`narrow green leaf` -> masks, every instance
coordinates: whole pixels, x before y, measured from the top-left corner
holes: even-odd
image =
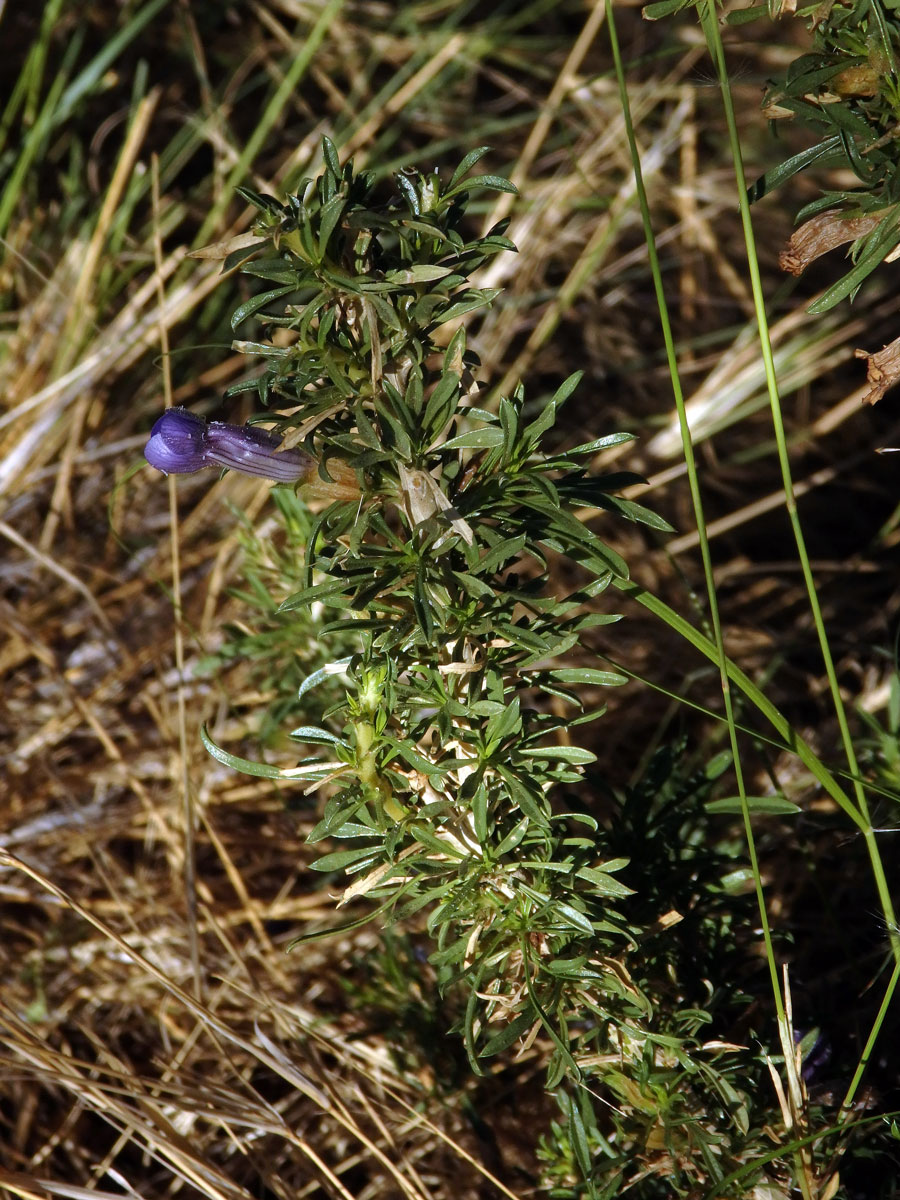
[[[469,431],[450,439],[443,444],[443,449],[473,448],[477,449],[498,447],[503,444],[504,437],[502,430],[496,427],[490,427],[481,429]]]
[[[507,398],[501,398],[499,409],[499,414],[503,436],[503,446],[506,459],[512,459],[518,435],[518,419],[515,408]]]
[[[464,1044],[471,1069],[476,1076],[483,1076],[485,1073],[478,1060],[479,1056],[476,1044],[477,1039],[475,1030],[476,1020],[480,1026],[478,986],[481,980],[481,972],[473,981],[467,1002],[463,1025]]]
[[[583,933],[592,936],[594,932],[593,925],[586,915],[571,905],[563,902],[557,902],[553,911],[564,919],[571,926]]]
[[[596,761],[596,755],[585,749],[573,746],[552,746],[550,747],[529,747],[527,753],[530,758],[535,759],[553,761],[560,761],[576,765],[583,765]]]
[[[557,389],[552,398],[552,402],[557,408],[562,406],[577,388],[584,374],[583,370],[578,370],[569,375]]]
[[[555,423],[557,415],[557,408],[555,399],[551,398],[545,405],[540,414],[534,421],[527,425],[523,431],[523,438],[532,449],[537,447],[541,438]]]
[[[733,756],[731,750],[724,750],[712,758],[707,764],[704,771],[705,777],[709,780],[714,780],[720,777],[731,765],[733,760]]]
[[[284,600],[276,611],[280,613],[289,612],[302,607],[306,607],[314,601],[343,592],[347,585],[346,581],[330,579],[323,582],[303,589],[293,594]]]
[[[651,510],[633,501],[625,500],[617,497],[612,500],[615,508],[622,516],[662,532],[669,533],[674,532],[674,527],[666,520]]]
[[[472,798],[471,803],[475,834],[476,838],[481,846],[485,845],[488,839],[488,824],[487,820],[488,794],[487,788],[482,783],[476,790]]]
[[[432,439],[436,437],[442,432],[456,407],[459,390],[460,376],[454,371],[446,369],[429,397],[423,419],[423,425],[428,437]]]
[[[231,317],[231,326],[234,331],[249,316],[254,315],[272,301],[287,295],[294,290],[294,284],[288,284],[260,294],[251,298],[237,308]]]
[[[338,851],[328,854],[310,864],[312,869],[321,872],[329,872],[343,870],[350,867],[360,870],[376,860],[377,854],[377,848],[371,847],[350,849]]]
[[[488,146],[481,146],[475,148],[467,153],[458,166],[451,177],[448,187],[453,188],[482,157],[489,153],[491,148]]]
[[[427,642],[431,642],[435,626],[431,603],[426,584],[427,565],[424,559],[420,559],[417,568],[413,591],[413,605],[418,623]]]
[[[516,774],[502,763],[494,762],[494,768],[507,785],[512,799],[519,807],[524,817],[541,826],[547,826],[547,818],[541,806],[544,800],[543,795],[535,795]]]
[[[326,136],[322,137],[322,150],[325,163],[330,173],[334,176],[335,180],[340,180],[342,172],[338,155],[335,145],[332,140]]]
[[[896,230],[897,218],[896,214],[885,223],[886,227],[883,235],[871,241],[866,251],[859,259],[854,267],[837,283],[807,309],[810,314],[817,315],[828,311],[845,298],[855,292],[866,277],[874,271],[897,245],[900,237]]]
[[[580,456],[612,447],[635,440],[635,435],[629,433],[619,432],[578,445],[566,453]]]
[[[480,575],[488,575],[492,574],[508,562],[518,557],[521,553],[525,545],[526,535],[522,534],[515,537],[506,539],[498,543],[481,558],[478,563],[478,570]]]
[[[445,769],[443,765],[435,762],[419,751],[409,741],[384,737],[384,742],[393,748],[395,752],[418,771],[426,775],[434,775],[442,773]]]
[[[443,278],[451,273],[451,268],[433,264],[419,264],[407,269],[399,269],[387,271],[384,277],[387,282],[403,284],[412,284],[428,282]]]
[[[289,736],[296,741],[315,744],[323,744],[348,748],[346,740],[326,730],[316,726],[300,726],[290,731]]]
[[[490,717],[485,728],[485,742],[490,743],[500,743],[514,733],[521,730],[522,722],[519,697],[516,697],[513,701],[503,708],[503,710],[494,716]]]
[[[500,858],[512,852],[522,841],[527,832],[530,823],[527,818],[522,818],[494,849],[493,853],[495,857]]]
[[[782,796],[749,796],[747,800],[748,809],[752,815],[792,815],[803,811],[798,805],[787,800]],[[708,812],[718,814],[741,814],[743,810],[740,797],[734,796],[707,802],[704,807]]]
[[[317,246],[319,261],[326,256],[329,241],[342,215],[347,204],[347,197],[338,193],[321,208],[319,215],[320,222]]]
[[[599,868],[592,868],[587,867],[577,870],[576,876],[592,884],[593,888],[601,895],[619,898],[634,894],[634,891]]]
[[[841,138],[839,134],[826,139],[820,143],[791,157],[756,180],[747,190],[748,201],[755,203],[796,174],[818,160],[835,152],[841,145]]]
[[[502,1052],[507,1049],[530,1029],[536,1019],[533,1014],[527,1012],[519,1015],[512,1020],[500,1031],[488,1039],[481,1052],[481,1057],[488,1058]]]
[[[298,936],[288,944],[287,951],[291,952],[300,945],[333,937],[358,929],[373,921],[386,911],[389,904],[385,904],[352,921],[336,926],[331,926]]]
[[[460,299],[435,315],[434,322],[436,326],[458,318],[470,312],[490,305],[501,289],[481,289],[477,291],[472,291],[465,294],[464,298]]]
[[[724,15],[725,23],[730,26],[739,26],[750,23],[760,18],[769,16],[769,3],[764,3],[745,8],[732,10]]]
[[[289,285],[293,288],[298,286],[298,271],[294,265],[282,257],[264,259],[254,259],[243,267],[242,273],[248,275],[284,285]],[[236,253],[246,255],[248,251],[253,254],[254,246]],[[228,258],[222,269],[228,269]],[[263,242],[257,244],[257,248],[267,243]]]
[[[218,746],[211,738],[204,723],[199,731],[202,743],[210,755],[223,764],[243,773],[251,776],[273,780],[282,779],[297,778],[296,769],[282,768],[267,764],[245,759],[229,752]]]
[[[592,1169],[591,1151],[584,1122],[578,1106],[574,1101],[570,1099],[568,1126],[570,1141],[579,1169],[585,1179],[591,1179]]]
[[[411,832],[421,844],[439,856],[444,856],[461,862],[470,856],[454,841],[437,837],[431,828],[423,822],[416,822],[412,827]]]
[[[641,10],[643,18],[649,21],[659,20],[673,15],[694,4],[695,0],[659,0],[645,6]]]
[[[603,686],[619,686],[628,682],[628,677],[616,672],[606,671],[589,668],[561,668],[549,671],[550,678],[563,683],[596,685]]]

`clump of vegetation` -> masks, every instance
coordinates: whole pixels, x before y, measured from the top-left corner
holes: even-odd
[[[509,186],[494,177],[466,177],[485,150],[470,153],[445,185],[436,174],[401,173],[398,197],[378,202],[372,176],[357,176],[326,141],[326,172],[283,205],[268,197],[251,197],[264,213],[245,272],[277,284],[237,310],[236,328],[250,317],[288,332],[278,347],[252,343],[268,364],[253,386],[280,428],[299,432],[326,488],[334,462],[355,473],[358,494],[336,498],[320,512],[308,535],[304,587],[285,598],[280,611],[324,609],[318,639],[355,637],[355,652],[335,664],[351,682],[344,702],[327,707],[320,725],[299,727],[290,735],[302,746],[326,745],[331,759],[303,758],[282,775],[327,784],[324,812],[310,839],[350,842],[315,863],[317,869],[355,874],[346,898],[367,897],[397,920],[424,912],[443,978],[465,988],[469,997],[464,1036],[473,1064],[544,1027],[559,1044],[550,1079],[578,1070],[562,1030],[569,1019],[583,1020],[580,995],[590,978],[605,997],[598,1018],[620,1002],[632,1013],[646,1005],[601,963],[633,936],[610,903],[629,894],[615,876],[627,863],[606,853],[592,816],[558,811],[553,791],[578,784],[593,754],[558,736],[600,715],[584,709],[575,688],[616,686],[624,677],[576,663],[580,632],[618,619],[590,609],[613,578],[627,575],[623,561],[574,515],[595,506],[660,526],[646,510],[611,493],[637,480],[632,474],[590,477],[581,464],[588,456],[629,438],[610,434],[567,452],[541,453],[541,444],[578,377],[528,413],[522,388],[493,413],[477,407],[477,363],[460,328],[440,347],[442,327],[493,298],[469,286],[468,275],[496,251],[513,249],[499,227],[472,241],[464,236],[466,198],[479,188]],[[547,592],[548,555],[566,554],[582,569],[583,583],[565,598]],[[207,742],[224,763],[233,757]]]
[[[626,565],[576,514],[587,507],[666,528],[645,509],[613,494],[638,480],[626,474],[590,476],[583,459],[629,440],[626,434],[605,435],[567,452],[545,453],[543,444],[578,377],[529,411],[522,388],[490,410],[478,406],[478,362],[461,329],[441,342],[442,327],[494,298],[470,286],[469,274],[495,252],[512,249],[499,225],[473,241],[465,236],[466,200],[481,187],[507,188],[501,179],[467,174],[486,150],[472,151],[444,185],[438,174],[399,173],[396,196],[375,201],[376,178],[355,173],[325,140],[325,172],[285,201],[245,192],[261,213],[252,244],[221,248],[226,263],[272,285],[241,305],[232,319],[236,331],[251,317],[280,338],[236,343],[266,363],[251,385],[269,418],[316,462],[325,505],[308,531],[303,586],[282,601],[280,613],[322,611],[316,644],[352,639],[353,651],[329,665],[350,680],[345,697],[290,734],[301,746],[328,748],[284,769],[239,759],[204,735],[208,750],[224,764],[325,790],[324,809],[308,840],[338,844],[312,866],[351,877],[341,903],[368,901],[367,921],[422,923],[438,989],[458,997],[458,1030],[476,1076],[499,1054],[545,1045],[547,1088],[557,1091],[566,1120],[543,1145],[554,1194],[606,1195],[619,1186],[653,1196],[660,1175],[680,1193],[706,1186],[736,1196],[748,1186],[787,1187],[797,1163],[763,1164],[759,1145],[772,1102],[760,1104],[761,1059],[723,1037],[752,999],[735,985],[746,971],[725,854],[715,854],[703,801],[732,756],[719,754],[697,778],[686,778],[671,750],[658,753],[641,782],[599,820],[578,798],[592,753],[572,742],[572,731],[601,716],[603,707],[585,710],[579,692],[624,683],[624,677],[579,662],[584,631],[618,619],[595,605],[610,584],[629,590]],[[548,557],[566,555],[584,576],[576,590],[559,597],[548,586]],[[796,806],[777,798],[755,804],[757,810],[792,812]],[[320,668],[299,690],[306,695],[328,668]],[[813,1157],[807,1153],[801,1169],[815,1180]]]

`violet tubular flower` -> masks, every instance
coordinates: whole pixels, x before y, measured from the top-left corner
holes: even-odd
[[[315,463],[312,457],[296,448],[278,450],[281,440],[278,435],[255,427],[234,425],[222,422],[210,422],[208,430],[208,453],[212,462],[238,471],[271,479],[279,482],[292,483],[304,480],[314,471]]]
[[[276,434],[253,427],[207,420],[182,408],[170,408],[156,421],[144,450],[145,458],[150,465],[166,474],[192,473],[207,467],[222,466],[247,474],[285,483],[298,483],[311,477],[315,467],[314,458],[297,449],[279,450],[280,438]]]

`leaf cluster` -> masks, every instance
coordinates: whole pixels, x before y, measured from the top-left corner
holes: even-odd
[[[284,775],[324,786],[328,798],[311,840],[340,843],[316,865],[351,879],[345,899],[366,897],[400,920],[423,913],[444,984],[464,981],[470,997],[463,1031],[473,1064],[542,1028],[558,1048],[551,1077],[576,1070],[564,1023],[588,1001],[599,1022],[616,1009],[637,1019],[648,1012],[647,1001],[601,958],[634,940],[616,905],[631,892],[616,878],[626,860],[602,858],[592,817],[555,811],[554,794],[579,784],[594,755],[572,742],[579,725],[599,717],[604,706],[585,707],[581,694],[625,682],[617,673],[582,666],[572,658],[586,629],[618,619],[594,606],[614,576],[627,576],[626,564],[577,514],[594,509],[663,527],[652,514],[615,494],[637,478],[629,473],[591,477],[585,464],[594,453],[628,439],[618,433],[548,456],[541,447],[578,380],[574,375],[551,397],[529,407],[521,386],[493,412],[477,406],[476,359],[461,327],[445,338],[442,327],[492,300],[494,293],[472,287],[468,275],[508,243],[499,227],[474,239],[466,233],[466,200],[474,188],[510,188],[493,176],[468,177],[485,150],[469,153],[445,185],[436,173],[401,172],[395,195],[379,200],[373,176],[343,164],[326,140],[322,175],[285,201],[244,193],[261,211],[254,244],[237,249],[225,262],[270,285],[234,313],[235,329],[253,319],[265,337],[243,348],[263,358],[264,370],[254,385],[262,403],[302,436],[327,484],[337,461],[357,479],[357,494],[341,493],[309,523],[301,586],[280,605],[279,615],[320,612],[319,639],[355,639],[357,650],[346,663],[349,691],[313,725],[303,724],[290,734],[307,755]],[[582,582],[566,596],[547,594],[549,561],[562,554],[579,565]],[[206,739],[214,754],[252,770]],[[324,674],[320,671],[299,689],[304,695]],[[254,770],[276,778],[279,770],[259,765]]]
[[[764,174],[750,189],[750,200],[757,200],[808,168],[849,171],[859,180],[859,187],[827,192],[798,212],[800,222],[831,208],[850,217],[881,213],[880,219],[851,245],[852,268],[815,307],[817,312],[825,311],[848,296],[852,297],[864,279],[900,245],[900,158],[896,127],[900,118],[900,79],[897,60],[900,53],[900,10],[896,4],[879,0],[863,0],[850,4],[810,5],[797,14],[809,22],[812,47],[789,65],[783,78],[769,86],[763,106],[775,126],[784,119],[802,124],[815,135],[817,141]],[[733,15],[742,21],[767,11],[764,5]]]
[[[245,616],[222,625],[218,643],[204,654],[195,669],[221,678],[224,672],[239,671],[253,683],[259,724],[253,734],[264,744],[280,741],[286,722],[310,719],[322,708],[322,694],[299,694],[304,679],[327,664],[326,648],[319,642],[319,620],[307,609],[281,609],[282,600],[302,583],[303,555],[313,518],[307,506],[288,488],[278,487],[271,492],[278,515],[277,526],[262,535],[242,511],[234,509],[238,541],[242,550],[241,585],[228,591]],[[331,654],[349,655],[357,644],[348,636],[342,645],[339,640],[327,647]],[[335,700],[339,684],[332,678],[327,699]],[[234,676],[227,676],[228,686],[233,686]]]
[[[354,172],[351,163],[341,166],[333,143],[324,138],[325,169],[316,181],[303,180],[299,192],[282,201],[241,188],[239,193],[261,211],[254,230],[258,240],[227,255],[224,270],[240,265],[243,273],[262,281],[262,289],[238,307],[231,319],[235,332],[249,323],[282,330],[278,342],[239,341],[238,348],[262,356],[268,368],[259,378],[231,390],[257,389],[265,407],[302,402],[306,422],[324,417],[333,438],[352,442],[357,419],[386,382],[404,392],[411,376],[421,376],[423,352],[437,328],[491,302],[497,290],[469,287],[468,276],[498,251],[515,249],[503,235],[505,221],[481,237],[468,237],[463,222],[467,194],[473,187],[514,190],[509,182],[490,175],[464,179],[488,148],[471,151],[445,186],[436,173],[401,172],[396,178],[398,194],[380,201],[374,172]],[[358,434],[367,429],[364,415]]]

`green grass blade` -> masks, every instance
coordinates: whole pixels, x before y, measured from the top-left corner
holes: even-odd
[[[773,992],[779,1017],[783,1018],[784,1006],[759,866],[746,789],[732,701],[728,667],[698,475],[680,375],[676,348],[664,290],[647,195],[643,182],[639,153],[630,112],[630,107],[611,0],[606,0],[607,18],[626,131],[629,143],[642,219],[679,424],[706,585],[710,617],[714,635],[715,661],[718,666],[737,788],[741,803],[745,833],[769,967]]]
[[[753,297],[784,491],[786,509],[790,520],[809,601],[850,774],[853,778],[856,806],[865,823],[863,829],[883,915],[890,933],[894,955],[900,963],[900,937],[882,861],[870,818],[864,787],[860,780],[856,754],[839,685],[797,507],[766,311],[736,119],[728,78],[721,35],[715,9],[704,1],[699,7],[700,16],[717,72],[728,129]]]

